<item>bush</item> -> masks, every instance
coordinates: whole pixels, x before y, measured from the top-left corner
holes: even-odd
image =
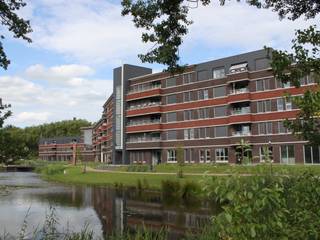
[[[47,175],[51,175],[62,174],[67,167],[68,166],[57,164],[50,164],[46,166],[41,168],[40,171],[42,174]]]

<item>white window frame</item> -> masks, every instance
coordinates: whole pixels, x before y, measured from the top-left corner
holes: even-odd
[[[215,151],[215,162],[218,163],[228,163],[229,161],[228,153],[227,155],[226,152],[229,153],[228,148],[216,148]],[[217,154],[218,152],[223,153],[221,156],[217,156]],[[220,159],[217,159],[218,158]]]
[[[176,150],[174,149],[168,149],[167,152],[167,162],[170,163],[175,163],[177,162],[176,155]]]
[[[308,146],[310,147],[311,155],[311,163],[307,163],[306,160],[306,154],[305,156],[306,151],[305,149],[306,145],[304,145],[303,148],[304,164],[309,165],[320,165],[320,161],[319,163],[314,163],[314,157],[313,150],[313,146]],[[319,150],[319,159],[320,157],[320,146],[317,146],[317,147]]]
[[[295,164],[295,148],[293,144],[288,144],[290,145],[283,145],[279,146],[280,152],[280,163],[283,164]],[[289,162],[289,146],[293,146],[293,154],[294,152],[293,162]],[[282,151],[282,147],[285,147],[286,151],[286,159],[287,160],[283,161]]]

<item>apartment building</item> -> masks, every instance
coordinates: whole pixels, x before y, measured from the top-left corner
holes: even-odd
[[[113,110],[113,95],[111,95],[107,100],[103,106],[103,112],[101,118],[93,127],[93,135],[92,137],[94,156],[96,162],[112,163],[112,156],[113,140],[112,136]]]
[[[90,128],[82,129],[82,136],[72,137],[66,137],[44,138],[40,139],[39,144],[39,157],[41,160],[52,161],[68,161],[72,162],[79,161],[93,161],[94,159],[93,151],[91,142],[92,138],[90,134]]]
[[[177,150],[182,148],[184,153],[184,161],[188,163],[235,163],[243,161],[242,156],[250,154],[254,162],[264,161],[267,152],[275,162],[286,164],[303,163],[320,163],[319,148],[311,147],[307,143],[296,138],[285,128],[283,123],[285,119],[294,119],[299,110],[283,94],[300,95],[308,88],[313,87],[314,83],[311,75],[301,79],[301,87],[297,88],[276,80],[270,67],[268,53],[265,49],[189,66],[183,74],[173,75],[169,73],[158,73],[129,78],[127,82],[127,91],[125,91],[126,110],[124,116],[126,124],[125,132],[126,138],[125,148],[127,157],[130,163],[177,163]],[[241,140],[251,144],[252,152],[240,153],[244,150],[239,147]]]

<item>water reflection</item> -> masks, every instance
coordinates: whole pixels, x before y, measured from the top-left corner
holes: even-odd
[[[200,202],[191,208],[180,203],[165,204],[160,194],[156,192],[139,192],[132,190],[116,190],[111,188],[99,187],[91,187],[65,186],[57,184],[48,183],[40,179],[34,174],[0,173],[0,185],[8,184],[15,185],[15,177],[21,184],[21,179],[25,178],[25,182],[28,187],[16,189],[7,196],[0,196],[0,232],[5,230],[12,234],[17,233],[21,225],[28,208],[31,206],[29,222],[33,227],[38,226],[44,220],[45,214],[50,205],[56,208],[61,226],[65,229],[67,225],[72,226],[72,230],[76,231],[82,228],[86,222],[90,222],[90,226],[94,231],[96,236],[109,235],[115,232],[121,232],[125,230],[133,231],[138,227],[144,226],[149,229],[157,231],[164,227],[168,227],[169,239],[179,239],[188,231],[195,231],[207,223],[216,210],[206,202]],[[34,182],[36,187],[30,187]]]

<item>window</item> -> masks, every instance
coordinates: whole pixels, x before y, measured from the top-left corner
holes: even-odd
[[[204,90],[198,90],[198,100],[207,100],[209,98],[208,95],[208,90],[206,89]]]
[[[213,90],[213,94],[214,98],[221,97],[227,96],[226,95],[226,88],[225,86],[222,86],[218,87],[214,87]]]
[[[192,110],[185,110],[184,113],[184,120],[192,120]]]
[[[231,74],[236,73],[243,72],[248,70],[248,63],[244,62],[246,63],[242,63],[236,64],[231,66],[229,70],[229,73],[233,73]]]
[[[177,78],[174,77],[166,79],[166,87],[171,87],[176,86],[176,79]]]
[[[203,139],[206,138],[206,128],[199,128],[199,138]]]
[[[273,133],[272,128],[272,122],[261,122],[263,123],[258,123],[258,134],[261,135],[267,134],[271,134]]]
[[[259,148],[259,152],[260,162],[265,162],[267,160],[272,161],[273,159],[273,147],[271,146],[264,146]]]
[[[304,160],[306,164],[320,164],[320,146],[316,146],[306,145],[304,147]]]
[[[184,129],[184,139],[187,140],[194,139],[194,129]]]
[[[262,91],[270,89],[270,79],[260,79],[262,80],[257,80],[256,83],[256,91]]]
[[[227,106],[217,106],[219,107],[215,107],[214,110],[214,117],[223,117],[227,115]]]
[[[285,99],[285,106],[286,110],[292,110],[292,104],[291,100],[287,99]]]
[[[285,83],[278,79],[276,80],[277,88],[287,88],[291,87],[291,83],[289,81]]]
[[[278,100],[277,98],[277,110],[279,111],[283,111],[284,109],[284,99],[283,98],[279,98]]]
[[[284,125],[283,121],[279,121],[281,122],[278,122],[278,133],[287,133],[288,131],[286,127]]]
[[[216,79],[225,77],[225,68],[223,67],[221,68],[219,68],[213,69],[213,79]]]
[[[175,112],[171,112],[166,114],[167,118],[167,122],[173,122],[177,121],[177,113]]]
[[[219,148],[215,149],[215,161],[218,162],[228,162],[228,148]]]
[[[202,71],[198,71],[197,74],[197,79],[198,81],[207,80],[208,78],[208,71],[206,70],[200,70]]]
[[[198,109],[198,118],[200,119],[204,119],[209,118],[209,108],[200,108],[202,109]]]
[[[199,149],[199,157],[200,163],[203,163],[205,159],[205,150],[201,149],[200,151]]]
[[[206,132],[205,135],[206,133],[205,138],[211,138],[211,128],[207,127],[208,128],[205,128]]]
[[[167,162],[174,162],[178,161],[176,159],[176,150],[170,149],[172,150],[167,150]]]
[[[299,80],[301,85],[304,86],[302,85],[307,85],[315,83],[314,82],[314,80],[312,75],[308,75],[304,77],[303,77]]]
[[[176,94],[171,95],[167,96],[167,104],[172,104],[177,103],[177,99]]]
[[[294,145],[283,145],[280,147],[281,159],[281,163],[284,164],[293,164],[295,163],[294,150]]]
[[[200,149],[199,152],[199,157],[200,163],[208,163],[212,160],[211,159],[210,149]]]
[[[257,104],[257,111],[258,113],[263,112],[270,112],[271,110],[271,100],[265,100],[263,101],[258,101]]]
[[[184,98],[184,102],[188,102],[192,100],[191,97],[191,92],[184,92],[183,94]]]
[[[210,149],[206,149],[205,152],[205,161],[207,162],[211,162],[211,156]]]
[[[177,138],[177,131],[175,130],[171,130],[167,132],[167,140],[176,140]]]
[[[215,130],[215,137],[226,137],[228,135],[227,126],[218,126],[214,128]]]
[[[186,84],[193,82],[192,81],[192,73],[186,73],[188,74],[184,74],[183,77],[183,83]]]

